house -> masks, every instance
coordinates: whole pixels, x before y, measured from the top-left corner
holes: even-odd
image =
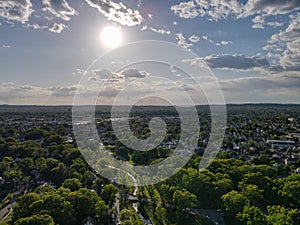
[[[300,133],[290,133],[287,135],[287,139],[293,140],[294,138],[298,138],[299,141],[300,139]]]
[[[91,217],[87,217],[89,218],[86,218],[83,224],[86,225],[94,225],[93,219]]]
[[[286,149],[290,147],[294,147],[295,143],[294,141],[290,140],[285,141],[281,140],[267,140],[267,144],[268,144],[273,148],[271,149],[277,148],[282,149]]]
[[[5,184],[5,179],[1,177],[0,178],[0,186],[6,185]]]
[[[291,117],[289,118],[288,119],[289,122],[294,122],[295,120],[296,119]]]
[[[284,162],[286,166],[292,164],[296,163],[298,160],[299,159],[293,158],[286,158],[284,161]]]

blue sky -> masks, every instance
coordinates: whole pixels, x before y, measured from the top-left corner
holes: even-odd
[[[241,1],[233,0],[198,0],[192,1],[162,0],[132,0],[126,1],[102,0],[0,0],[0,104],[40,104],[47,105],[72,104],[74,94],[83,71],[97,58],[109,50],[101,40],[100,35],[104,27],[113,26],[121,30],[123,38],[122,44],[146,40],[162,40],[178,44],[187,51],[195,52],[199,56],[193,60],[194,64],[200,60],[206,63],[218,79],[227,103],[260,103],[264,102],[289,103],[300,103],[300,0],[245,0]],[[137,78],[142,74],[149,76],[150,66],[139,67],[137,68],[128,68],[126,73],[121,71],[119,75],[113,75],[128,79]],[[109,84],[110,91],[117,91],[117,87]],[[155,84],[149,83],[153,92]],[[103,103],[110,103],[111,99],[106,99]],[[134,73],[128,77],[128,71]]]

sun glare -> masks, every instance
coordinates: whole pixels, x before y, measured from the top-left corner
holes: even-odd
[[[104,46],[110,48],[115,48],[119,46],[121,44],[122,40],[122,35],[121,30],[115,27],[111,26],[104,28],[101,33],[101,40]]]

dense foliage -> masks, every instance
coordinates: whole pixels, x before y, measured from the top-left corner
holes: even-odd
[[[201,132],[196,153],[185,167],[181,169],[172,177],[158,184],[138,188],[137,196],[138,204],[129,200],[129,195],[133,194],[135,188],[122,186],[112,183],[98,175],[86,163],[77,147],[73,135],[69,108],[24,109],[25,114],[6,109],[0,113],[1,124],[0,129],[0,192],[1,208],[13,208],[12,212],[4,216],[11,219],[6,223],[20,225],[55,225],[75,225],[89,222],[93,224],[143,224],[143,219],[149,219],[155,224],[211,224],[216,220],[232,225],[236,224],[255,225],[285,225],[300,224],[300,175],[294,171],[300,164],[299,159],[288,165],[273,158],[274,152],[266,142],[267,139],[284,139],[290,132],[299,133],[300,108],[296,106],[283,107],[269,106],[230,106],[228,114],[228,127],[221,151],[209,168],[199,171],[198,166],[209,136],[209,108],[199,108]],[[168,131],[163,144],[149,152],[137,152],[127,148],[114,136],[109,117],[109,108],[97,113],[97,125],[99,136],[115,157],[135,165],[145,165],[161,161],[172,153],[180,135],[180,121],[172,108],[155,107],[147,111],[139,109],[133,112],[131,116],[137,119],[131,121],[132,132],[141,139],[150,136],[148,123],[151,118],[159,115],[166,119]],[[295,143],[294,148],[282,150],[282,155],[291,156],[299,155],[299,139],[292,137]],[[294,118],[292,123],[288,118]]]

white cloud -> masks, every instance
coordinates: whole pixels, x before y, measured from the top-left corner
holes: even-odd
[[[120,82],[124,80],[124,75],[123,75],[119,73],[112,72],[111,70],[105,69],[95,69],[87,72],[83,72],[82,70],[82,74],[85,73],[90,76],[88,79],[93,81],[100,82],[104,81],[107,82],[112,82],[112,83],[116,82]]]
[[[262,50],[269,51],[273,51],[282,52],[283,50],[284,49],[275,44],[268,44],[262,48],[264,49]]]
[[[269,63],[268,62],[265,58],[258,56],[248,56],[233,54],[235,55],[224,54],[220,54],[222,55],[213,55],[201,58],[196,58],[192,60],[188,61],[193,65],[198,65],[198,63],[200,67],[204,67],[204,61],[209,67],[214,68],[222,69],[237,70],[243,71],[252,70],[259,70],[264,69],[269,67]]]
[[[231,44],[233,42],[231,41],[221,41],[221,45],[225,46]]]
[[[252,28],[257,29],[264,29],[264,26],[262,24],[258,23],[257,23],[253,25],[252,24]]]
[[[300,1],[298,0],[252,0],[248,0],[243,13],[241,16],[244,17],[257,14],[272,15],[285,14],[300,9]]]
[[[210,43],[216,43],[214,41],[207,36],[202,36],[202,38]]]
[[[199,16],[203,17],[206,16],[211,20],[218,20],[226,18],[231,14],[237,14],[241,13],[241,4],[236,0],[230,0],[232,1],[224,0],[196,0],[194,1],[182,2],[176,5],[171,6],[171,10],[177,15],[182,18],[194,18]]]
[[[265,24],[265,18],[271,16],[283,14],[287,14],[300,9],[300,1],[298,0],[249,0],[244,4],[240,3],[236,0],[189,0],[191,1],[184,2],[171,6],[171,10],[175,13],[174,14],[182,18],[187,18],[206,17],[210,20],[218,21],[216,20],[226,19],[231,16],[238,18],[243,18],[251,16],[255,16],[253,19],[254,25],[251,27],[256,28],[263,29]],[[277,22],[269,22],[268,25],[275,27],[282,26],[282,24]]]
[[[1,101],[0,99],[1,104],[25,104],[28,102],[32,102],[32,103],[36,102],[35,100],[41,99],[45,96],[50,96],[50,92],[43,88],[35,86],[27,85],[20,85],[10,82],[6,82],[8,83],[0,83],[0,91]]]
[[[268,22],[267,25],[273,27],[279,27],[283,26],[283,23],[281,23],[276,21],[274,22]]]
[[[290,16],[290,23],[286,29],[275,34],[271,36],[271,37],[268,41],[268,45],[264,46],[264,50],[268,50],[272,52],[280,52],[280,58],[279,62],[281,67],[287,70],[295,70],[300,71],[300,47],[299,49],[300,43],[300,13],[298,13]]]
[[[70,96],[74,96],[77,89],[77,86],[74,85],[74,86],[55,87],[51,87],[47,89],[51,92],[51,96],[62,97]]]
[[[252,20],[254,24],[252,27],[252,28],[257,29],[263,29],[265,28],[264,25],[267,25],[271,27],[278,27],[283,26],[283,23],[277,22],[279,21],[271,22],[266,23],[265,20],[266,17],[270,16],[270,14],[261,14],[256,16],[252,19]]]
[[[188,2],[181,2],[177,5],[175,5],[171,6],[171,10],[174,11],[175,14],[182,18],[194,18],[198,16],[199,14],[198,10],[197,10],[195,1],[190,1]]]
[[[143,78],[147,76],[148,74],[148,73],[144,71],[140,71],[135,68],[130,68],[126,69],[122,71],[121,72],[122,76],[123,75],[127,78]]]
[[[193,35],[189,37],[189,40],[194,43],[196,43],[200,41],[200,37],[196,35]]]
[[[202,36],[202,39],[212,44],[215,44],[217,46],[224,46],[228,45],[232,43],[232,41],[226,41],[224,40],[220,42],[217,42],[213,40],[207,36]]]
[[[89,80],[96,81],[104,81],[114,83],[122,82],[127,78],[143,78],[150,74],[146,73],[148,72],[137,70],[139,69],[133,68],[127,68],[117,73],[107,69],[96,69],[89,71],[87,75],[90,75]],[[82,74],[82,71],[80,71],[78,72]]]
[[[171,33],[171,31],[167,29],[161,28],[148,27],[147,25],[146,25],[142,27],[142,31],[146,30],[150,30],[156,33],[158,33],[164,35],[170,35]]]
[[[251,20],[255,23],[264,23],[265,22],[265,18],[263,16],[259,15],[255,17]]]
[[[188,43],[186,40],[186,39],[183,34],[184,33],[176,33],[176,38],[177,36],[178,41],[177,43],[181,46],[186,49],[188,49],[194,45],[192,43]]]
[[[46,6],[43,9],[43,10],[48,12],[57,17],[67,21],[71,18],[69,17],[72,16],[76,14],[76,10],[74,8],[70,7],[67,1],[65,0],[43,0],[43,4]]]
[[[29,18],[33,12],[31,0],[8,0],[2,1],[4,0],[0,1],[0,17],[9,22],[9,21],[14,22],[19,22],[23,24],[25,24],[29,19]]]
[[[50,32],[56,33],[60,33],[66,28],[68,27],[64,24],[60,23],[54,23],[52,27],[50,28],[49,29]]]
[[[32,28],[36,30],[37,29],[48,29],[50,28],[46,25],[40,25],[36,23],[32,24],[27,24],[26,27]]]
[[[116,3],[110,0],[105,0],[101,1],[95,0],[86,0],[86,1],[90,6],[95,8],[101,13],[109,20],[111,20],[118,23],[122,25],[131,26],[135,26],[141,24],[144,20],[139,11],[128,8],[121,2]]]
[[[11,48],[11,46],[10,45],[6,45],[4,44],[0,46],[0,50],[1,48],[8,49],[6,48]]]
[[[261,15],[257,15],[257,16],[252,19],[252,20],[254,24],[253,26],[252,24],[252,28],[257,29],[264,29],[263,23],[264,25],[265,21],[265,17]]]

